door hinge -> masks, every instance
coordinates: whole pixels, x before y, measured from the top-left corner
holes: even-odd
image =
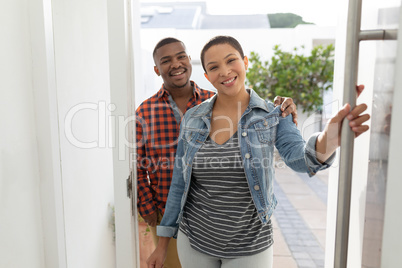
[[[131,172],[126,181],[127,193],[127,197],[131,199],[132,197],[132,174]]]

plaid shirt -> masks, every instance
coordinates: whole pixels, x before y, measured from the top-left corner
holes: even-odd
[[[139,211],[142,216],[146,216],[152,214],[158,207],[163,215],[171,182],[180,128],[180,122],[176,121],[172,107],[169,101],[169,93],[162,84],[161,89],[154,95],[142,103],[136,110],[136,129],[137,151],[137,189],[138,197],[137,204]],[[195,83],[191,81],[194,89],[194,94],[187,104],[186,111],[214,95],[214,92],[201,89]]]

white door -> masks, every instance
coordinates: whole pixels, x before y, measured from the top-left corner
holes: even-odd
[[[350,176],[351,184],[350,210],[348,228],[342,244],[331,239],[335,236],[330,232],[335,219],[328,215],[327,251],[326,267],[334,267],[331,259],[335,251],[345,250],[344,254],[335,254],[335,267],[400,267],[398,256],[402,251],[401,233],[397,226],[401,226],[400,211],[397,204],[402,200],[401,196],[396,189],[401,189],[400,175],[398,171],[398,164],[401,157],[398,151],[402,148],[400,140],[401,128],[396,122],[401,113],[400,105],[401,97],[401,86],[400,77],[402,61],[401,40],[382,40],[381,36],[384,32],[378,31],[379,35],[370,41],[360,42],[360,48],[357,81],[366,85],[366,94],[364,102],[369,104],[369,111],[372,117],[370,134],[355,142],[354,148],[349,155],[353,161],[353,172]],[[387,38],[388,34],[402,36],[399,27],[401,19],[401,1],[380,1],[363,0],[361,27],[357,30],[386,30]],[[338,211],[342,210],[347,214],[349,210],[344,203],[338,203]],[[341,170],[339,180],[345,180],[345,174]],[[342,261],[336,260],[340,255],[348,257]],[[335,75],[335,79],[343,79],[342,75]],[[345,77],[349,71],[345,63]],[[346,56],[345,62],[352,56]],[[358,2],[353,0],[347,2]]]
[[[113,150],[114,173],[115,221],[116,245],[116,267],[132,268],[139,267],[139,256],[138,231],[136,207],[136,180],[132,174],[136,174],[135,169],[134,155],[135,151],[135,120],[134,116],[135,112],[135,88],[138,84],[136,77],[138,71],[139,57],[139,53],[137,44],[139,43],[139,1],[133,0],[134,1],[115,0],[117,1],[108,1],[108,20],[111,97],[111,104],[115,106],[111,109],[114,122],[112,137],[116,143]]]

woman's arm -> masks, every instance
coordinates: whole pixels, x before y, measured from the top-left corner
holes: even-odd
[[[368,114],[362,114],[367,108],[366,104],[357,105],[354,109],[350,111],[350,105],[346,104],[334,117],[329,120],[323,132],[318,136],[316,144],[317,159],[321,162],[325,162],[335,151],[340,145],[341,141],[341,131],[342,123],[345,118],[349,121],[349,125],[354,133],[356,137],[365,132],[370,128],[366,125],[362,125],[370,119],[370,117]]]
[[[183,129],[184,122],[182,122],[178,145],[177,147],[172,178],[164,213],[163,212],[163,217],[159,226],[157,226],[157,232],[158,236],[169,237],[176,237],[178,231],[179,225],[178,220],[181,210],[181,201],[185,190],[184,173],[185,171],[183,167],[184,148],[183,133],[182,129]]]
[[[164,262],[166,258],[168,245],[171,238],[169,237],[160,237],[156,248],[149,258],[146,260],[148,268],[162,268]]]
[[[147,260],[147,264],[148,268],[159,268],[163,267],[164,260],[166,259],[167,249],[170,239],[177,236],[179,225],[177,222],[181,208],[181,201],[185,186],[183,175],[183,164],[182,159],[184,155],[183,134],[183,127],[185,123],[183,118],[181,126],[178,144],[176,152],[175,160],[171,185],[169,191],[164,213],[161,223],[157,227],[157,235],[159,236],[159,240],[157,246],[152,254]]]
[[[349,121],[349,125],[351,129],[355,134],[355,137],[357,137],[368,130],[370,128],[366,125],[362,125],[370,119],[370,115],[366,114],[362,114],[367,108],[367,104],[361,104],[352,109],[349,104],[345,104],[339,112],[332,118],[328,122],[323,132],[318,136],[316,144],[316,151],[317,159],[322,163],[326,161],[335,151],[340,145],[341,141],[341,131],[342,123],[345,118]],[[357,95],[358,97],[360,95],[364,88],[363,84],[356,87]]]
[[[303,173],[307,173],[311,176],[315,175],[318,171],[329,167],[334,158],[332,157],[328,163],[321,163],[317,160],[316,153],[316,141],[319,133],[315,133],[305,142],[300,132],[289,117],[283,118],[280,117],[275,140],[275,145],[282,159],[288,167],[297,172]]]
[[[345,105],[328,123],[325,129],[322,133],[315,133],[305,142],[300,133],[292,122],[287,118],[280,118],[277,129],[275,145],[286,164],[296,172],[307,172],[311,177],[320,170],[327,168],[331,164],[334,159],[334,153],[336,149],[340,144],[340,128],[345,117],[351,122],[348,122],[357,136],[368,130],[368,126],[361,125],[371,117],[368,115],[360,115],[367,107],[364,103],[357,106],[350,112],[350,105]],[[356,90],[359,96],[364,87],[359,85]]]

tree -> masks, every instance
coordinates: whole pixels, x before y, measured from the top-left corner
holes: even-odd
[[[298,15],[291,13],[276,13],[274,14],[268,14],[268,18],[270,23],[270,27],[273,28],[295,28],[297,25],[302,24],[314,24],[312,23],[303,21],[302,17]]]
[[[309,113],[315,110],[321,110],[323,101],[322,97],[323,92],[331,88],[333,84],[333,76],[334,62],[333,57],[334,49],[334,45],[329,45],[325,48],[321,45],[313,48],[309,57],[302,54],[298,54],[298,48],[294,48],[293,53],[282,51],[277,44],[274,48],[274,55],[271,59],[270,63],[267,61],[262,62],[258,53],[252,51],[249,60],[251,66],[247,73],[247,83],[258,93],[260,97],[270,99],[277,95],[292,97],[294,101],[298,106],[303,108],[303,112]]]

